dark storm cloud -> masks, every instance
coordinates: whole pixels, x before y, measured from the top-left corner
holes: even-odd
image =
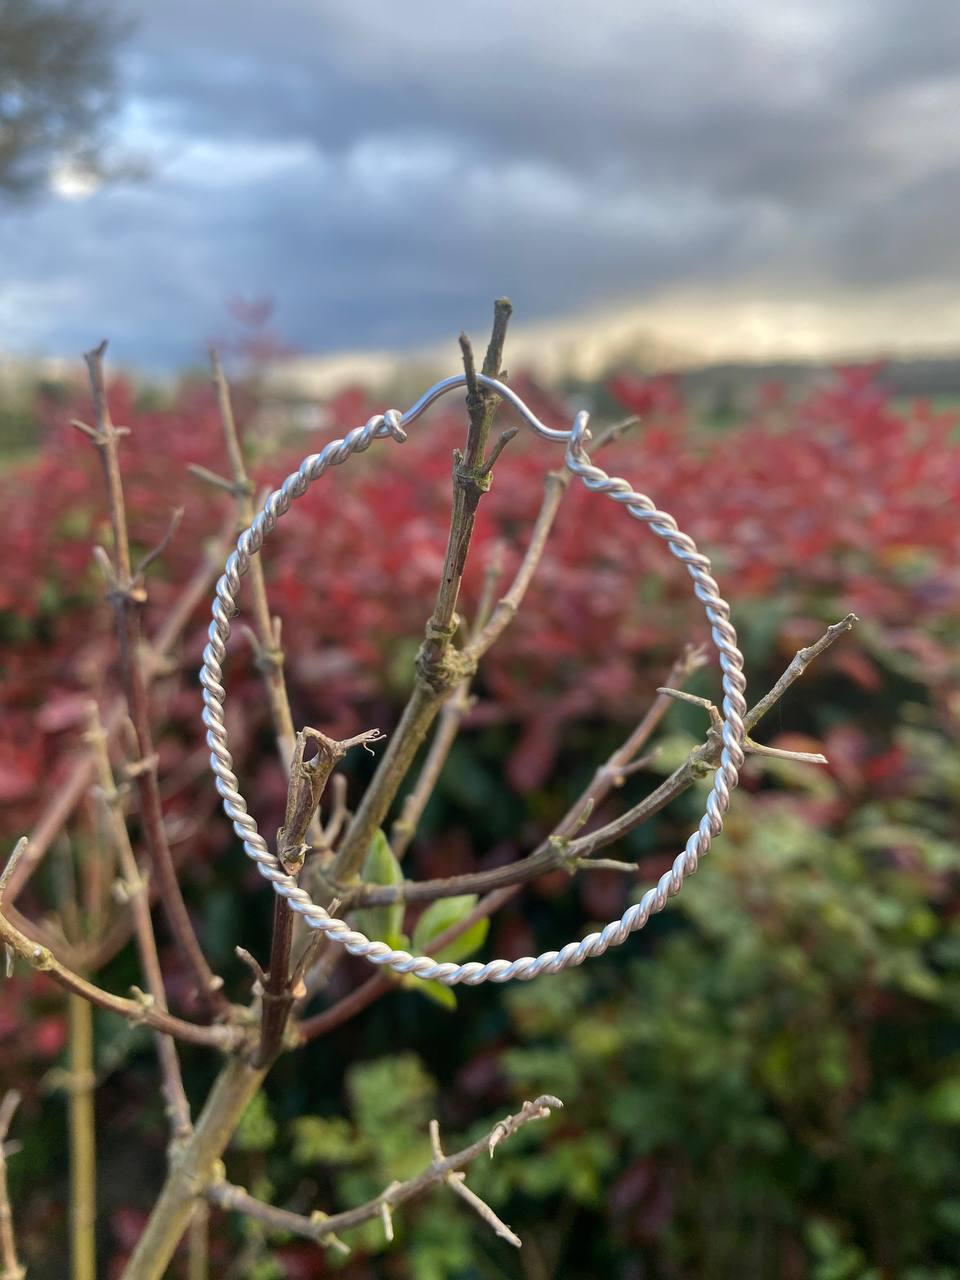
[[[933,278],[958,266],[952,235],[960,214],[960,149],[952,123],[960,106],[960,7],[951,0],[846,0],[785,4],[549,0],[464,6],[389,0],[347,3],[170,0],[146,11],[125,55],[125,140],[152,158],[154,176],[140,187],[105,189],[83,202],[58,199],[4,217],[6,303],[0,300],[0,347],[73,351],[101,329],[117,334],[122,355],[158,365],[194,358],[224,324],[224,301],[232,294],[272,293],[286,337],[310,349],[422,342],[482,321],[491,295],[510,291],[526,318],[555,315],[582,305],[639,300],[667,286],[758,278],[772,295],[804,282],[862,287]]]

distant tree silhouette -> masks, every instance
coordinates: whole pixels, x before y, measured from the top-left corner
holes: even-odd
[[[106,176],[110,168],[104,160],[104,127],[116,105],[115,52],[128,27],[103,5],[86,0],[0,0],[0,198],[26,198],[44,188],[58,171],[82,180]]]

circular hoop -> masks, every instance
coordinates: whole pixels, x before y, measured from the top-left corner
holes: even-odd
[[[280,896],[316,930],[375,965],[447,985],[528,980],[542,973],[556,973],[621,944],[678,893],[686,877],[694,873],[721,829],[744,759],[745,676],[729,606],[721,597],[709,561],[669,515],[619,477],[612,477],[590,462],[584,448],[589,436],[586,411],[578,413],[569,432],[546,427],[508,386],[483,374],[476,380],[507,402],[540,437],[566,444],[565,465],[591,491],[610,497],[664,541],[692,578],[694,593],[703,605],[722,671],[723,703],[722,750],[702,819],[669,869],[620,918],[578,941],[537,956],[455,964],[396,950],[357,931],[313,901],[269,850],[238,786],[224,722],[225,693],[222,668],[242,577],[281,517],[326,470],[367,449],[375,439],[390,437],[402,444],[406,430],[437,398],[467,382],[461,373],[435,384],[404,415],[390,409],[306,458],[268,498],[252,524],[241,534],[217,584],[200,678],[211,766],[224,809],[247,854]]]

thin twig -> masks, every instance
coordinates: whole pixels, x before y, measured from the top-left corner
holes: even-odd
[[[103,363],[106,342],[86,354],[96,425],[96,444],[103,467],[114,539],[113,568],[116,586],[112,592],[128,710],[135,731],[139,759],[145,766],[135,774],[144,832],[165,913],[172,932],[197,981],[201,1000],[224,1012],[228,1005],[221,991],[222,981],[211,971],[199,943],[182,895],[165,830],[156,769],[146,680],[142,652],[142,607],[147,595],[144,587],[133,579],[116,429],[112,422],[107,399]]]
[[[96,1280],[96,1131],[94,1113],[94,1093],[95,1083],[92,1005],[79,994],[71,994],[68,999],[69,1017],[69,1071],[65,1082],[69,1114],[71,1258],[73,1280]]]
[[[339,1238],[341,1233],[374,1219],[384,1220],[387,1239],[392,1236],[392,1210],[438,1184],[447,1184],[500,1236],[519,1248],[522,1242],[482,1199],[468,1189],[463,1181],[465,1167],[482,1155],[492,1156],[498,1144],[532,1121],[543,1119],[562,1106],[560,1100],[550,1095],[544,1095],[531,1102],[525,1102],[519,1112],[504,1118],[482,1137],[456,1153],[446,1156],[440,1146],[437,1122],[432,1120],[430,1128],[434,1157],[430,1165],[407,1181],[390,1183],[374,1200],[332,1216],[317,1212],[309,1216],[274,1207],[252,1196],[243,1188],[223,1181],[214,1183],[207,1191],[209,1198],[222,1209],[236,1211],[254,1218],[269,1228],[312,1240],[323,1247],[333,1247],[342,1252],[347,1248]]]
[[[295,728],[283,672],[284,660],[277,620],[272,617],[267,592],[262,557],[257,554],[251,557],[247,577],[249,585],[257,661],[260,668],[266,693],[279,756],[284,770],[289,772],[295,744]],[[210,349],[211,375],[232,476],[231,489],[236,499],[238,522],[246,529],[255,517],[254,486],[248,474],[242,446],[233,411],[229,388],[216,350]]]
[[[307,728],[298,733],[290,773],[287,806],[283,825],[277,834],[277,855],[288,875],[297,875],[302,867],[306,850],[306,834],[315,817],[330,775],[352,746],[377,743],[384,737],[376,728],[344,741],[336,741],[314,729]],[[268,973],[263,984],[261,1037],[254,1063],[258,1068],[268,1065],[280,1049],[288,1016],[295,998],[289,980],[290,957],[293,937],[293,913],[285,899],[275,895],[272,941]],[[315,756],[306,761],[305,755],[308,742],[316,748]]]
[[[153,929],[147,883],[138,866],[122,811],[108,752],[106,733],[100,720],[98,707],[93,703],[90,710],[87,736],[95,763],[98,785],[98,797],[103,810],[105,824],[118,859],[124,886],[124,896],[129,905],[135,938],[146,990],[152,999],[154,1008],[163,1014],[168,1011],[164,980]],[[181,1142],[191,1131],[190,1109],[183,1083],[178,1054],[173,1038],[157,1033],[156,1044],[163,1083],[163,1092],[174,1139]]]
[[[20,1094],[14,1090],[8,1090],[0,1103],[0,1268],[0,1280],[25,1280],[27,1270],[18,1262],[12,1213],[9,1196],[6,1161],[8,1153],[7,1139],[11,1123],[20,1101]]]
[[[850,613],[837,623],[828,627],[826,631],[813,645],[799,650],[783,674],[770,690],[754,707],[747,715],[746,726],[749,731],[780,701],[790,686],[800,678],[810,663],[833,645],[841,636],[850,631],[860,620],[857,614]]]
[[[85,750],[77,756],[65,778],[59,783],[29,835],[29,852],[17,866],[17,876],[9,881],[8,902],[12,905],[45,855],[51,844],[89,788],[94,771],[93,760]],[[165,617],[160,630],[143,655],[144,675],[148,688],[164,670],[171,652],[181,639],[184,630],[200,603],[205,599],[212,581],[222,566],[227,550],[227,530],[223,530],[203,557],[200,563]],[[109,743],[114,738],[127,714],[126,700],[120,697],[103,718]]]
[[[142,1024],[187,1042],[214,1048],[229,1052],[237,1048],[244,1038],[242,1031],[230,1025],[199,1025],[155,1009],[149,996],[141,993],[133,1000],[117,996],[96,986],[65,966],[49,948],[34,941],[13,924],[5,911],[3,902],[9,878],[27,846],[27,838],[23,837],[11,855],[0,878],[0,941],[37,970],[46,973],[64,989],[82,996],[90,1002],[135,1024]]]
[[[492,485],[492,457],[486,457],[486,447],[498,399],[478,386],[475,380],[472,349],[464,334],[460,336],[467,382],[468,429],[464,451],[454,453],[452,510],[446,551],[436,598],[417,659],[415,684],[397,728],[347,830],[332,866],[335,880],[348,881],[358,873],[377,828],[381,827],[428,731],[443,704],[472,672],[475,665],[453,648],[452,641],[460,623],[456,611],[465,565],[473,534],[479,502]],[[493,331],[483,364],[483,373],[496,377],[501,371],[503,347],[512,307],[508,300],[500,299],[495,305]]]

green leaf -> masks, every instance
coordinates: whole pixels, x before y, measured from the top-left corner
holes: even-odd
[[[378,829],[370,844],[361,874],[362,883],[366,884],[391,886],[403,883],[403,872],[383,831]],[[372,939],[389,942],[401,934],[405,907],[401,901],[390,905],[367,908],[356,911],[353,918],[356,927]]]
[[[428,948],[432,940],[460,921],[477,905],[477,895],[471,894],[439,899],[428,906],[418,921],[413,936],[413,950],[420,954]],[[458,962],[470,956],[484,944],[489,928],[489,920],[485,918],[472,924],[462,935],[435,954],[435,959],[441,962]]]
[[[419,979],[412,975],[408,975],[403,981],[402,985],[406,988],[418,992],[447,1010],[455,1011],[457,1007],[457,997],[452,989],[436,981]]]

